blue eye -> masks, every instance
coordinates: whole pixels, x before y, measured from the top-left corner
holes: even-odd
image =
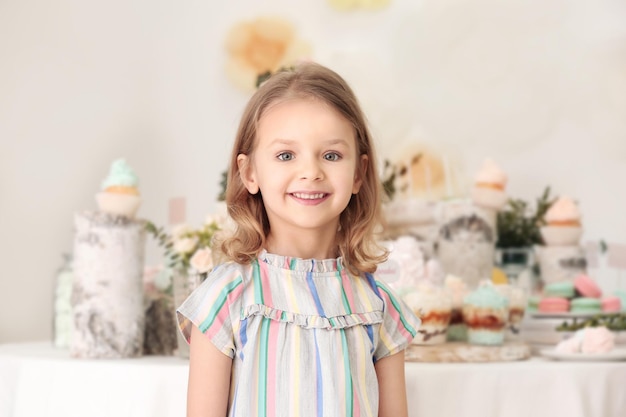
[[[324,154],[323,158],[328,161],[337,161],[341,159],[341,155],[335,152],[331,152]]]
[[[283,152],[279,154],[278,154],[277,158],[282,161],[289,161],[293,159],[294,157],[293,153],[289,152]]]

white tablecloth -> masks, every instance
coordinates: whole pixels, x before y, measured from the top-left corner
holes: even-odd
[[[408,401],[411,417],[463,416],[498,417],[553,417],[557,416],[578,417],[622,417],[626,415],[626,362],[555,362],[537,358],[526,361],[505,363],[473,364],[440,364],[406,363]],[[179,358],[149,356],[137,359],[113,360],[94,360],[70,359],[67,351],[56,349],[49,343],[0,344],[0,417],[127,417],[172,417],[185,415],[185,407],[188,361]]]

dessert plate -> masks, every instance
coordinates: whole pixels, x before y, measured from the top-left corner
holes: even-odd
[[[555,360],[572,361],[621,361],[626,360],[626,348],[620,347],[605,353],[597,353],[593,354],[589,353],[570,353],[558,352],[553,348],[540,350],[541,355]]]

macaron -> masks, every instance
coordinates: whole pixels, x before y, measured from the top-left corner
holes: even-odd
[[[560,282],[555,282],[547,284],[543,287],[543,292],[546,297],[550,297],[573,298],[575,295],[575,289],[573,281],[562,281]]]
[[[608,296],[601,299],[601,307],[603,312],[620,312],[622,309],[622,304],[621,299],[617,296]]]
[[[583,297],[595,298],[599,298],[602,296],[602,292],[594,280],[585,274],[580,274],[574,281],[574,285],[577,292]]]
[[[626,312],[626,291],[624,290],[616,290],[613,295],[619,298],[620,298],[621,302],[622,311],[625,312]]]
[[[540,300],[538,308],[539,312],[546,313],[555,313],[568,312],[570,307],[570,302],[568,299],[560,297],[545,297]]]
[[[602,304],[599,298],[584,297],[576,298],[571,301],[571,313],[602,313]]]

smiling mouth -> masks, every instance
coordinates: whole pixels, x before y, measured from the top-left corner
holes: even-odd
[[[292,193],[290,194],[296,198],[306,200],[314,200],[321,199],[327,196],[329,194],[323,193]]]

